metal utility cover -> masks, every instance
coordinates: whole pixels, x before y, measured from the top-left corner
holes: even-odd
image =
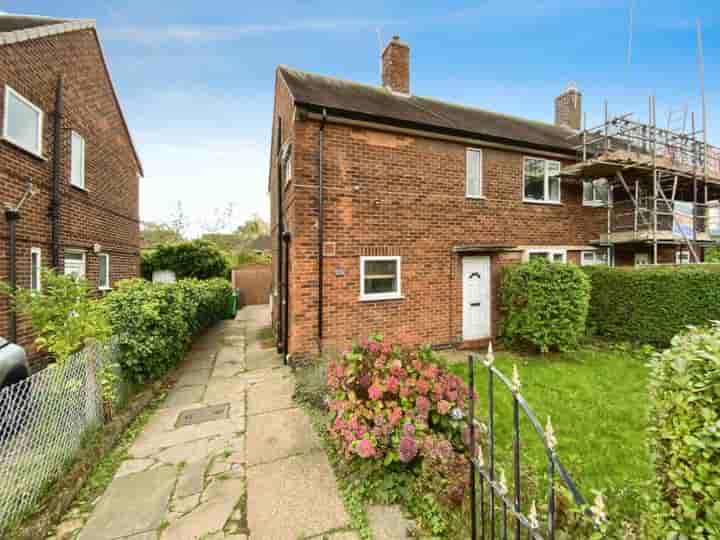
[[[176,427],[199,424],[201,423],[223,419],[228,417],[230,404],[228,402],[224,404],[216,405],[195,409],[186,410],[180,413],[176,422]]]

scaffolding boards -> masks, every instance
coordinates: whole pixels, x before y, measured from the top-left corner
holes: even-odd
[[[632,114],[609,117],[606,102],[604,123],[574,135],[579,162],[564,166],[561,175],[585,181],[606,181],[608,185],[608,216],[607,233],[599,242],[612,250],[617,243],[641,242],[652,244],[652,264],[658,264],[658,246],[664,244],[686,245],[693,263],[700,263],[699,246],[714,244],[715,232],[720,233],[720,151],[706,143],[706,135],[702,128],[696,130],[694,113],[688,121],[686,109],[682,120],[668,116],[667,127],[659,127],[656,122],[654,97],[649,100],[649,121],[645,123],[635,120]]]

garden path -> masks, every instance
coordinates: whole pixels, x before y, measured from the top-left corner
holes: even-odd
[[[339,495],[333,473],[306,414],[292,402],[293,376],[273,349],[263,348],[257,332],[270,323],[268,306],[249,306],[240,311],[236,319],[216,326],[196,341],[181,366],[177,383],[137,437],[107,490],[96,502],[90,515],[71,515],[57,528],[55,539],[104,540],[237,540],[358,539],[349,528],[349,519]]]

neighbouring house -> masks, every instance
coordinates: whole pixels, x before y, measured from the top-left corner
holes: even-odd
[[[395,36],[382,51],[382,86],[372,86],[280,67],[276,71],[269,187],[271,199],[273,255],[273,316],[280,352],[300,357],[342,347],[377,330],[391,340],[408,344],[479,345],[496,335],[498,318],[497,289],[502,266],[538,257],[575,264],[638,264],[702,260],[704,247],[711,244],[707,217],[719,196],[717,162],[709,172],[700,159],[709,157],[697,135],[677,139],[677,148],[667,142],[670,135],[653,124],[634,124],[628,116],[610,120],[600,129],[583,129],[582,95],[572,84],[555,99],[555,125],[416,96],[411,92],[409,46]],[[688,152],[679,164],[669,159],[680,150]]]
[[[99,294],[112,288],[116,280],[139,275],[139,179],[142,169],[107,68],[94,22],[22,15],[0,14],[0,114],[2,118],[2,137],[0,141],[0,200],[5,210],[5,221],[0,229],[0,280],[8,282],[11,272],[10,221],[16,221],[15,265],[17,287],[42,290],[41,269],[52,268],[86,277]],[[16,322],[9,309],[7,298],[0,298],[0,335],[17,341],[33,355],[31,327],[21,316]],[[26,197],[18,213],[13,210]],[[33,188],[31,197],[27,186],[31,180]]]
[[[263,255],[267,256],[271,255],[272,249],[272,240],[270,235],[262,235],[257,238],[251,243],[250,248],[255,255]]]

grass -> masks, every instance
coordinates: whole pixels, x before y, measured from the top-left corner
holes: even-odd
[[[648,398],[646,389],[648,371],[642,358],[627,351],[587,348],[571,354],[553,354],[541,356],[524,356],[506,352],[496,353],[495,366],[510,379],[515,364],[518,368],[522,385],[521,393],[544,426],[550,415],[557,440],[557,453],[587,500],[592,501],[594,490],[601,491],[607,500],[610,513],[635,522],[642,510],[643,497],[652,479],[652,471],[645,443]],[[539,500],[543,498],[543,484],[547,463],[541,441],[521,411],[522,462],[528,486],[522,490]],[[502,383],[496,380],[494,390],[496,445],[496,460],[505,470],[510,483],[512,480],[512,394]],[[481,421],[487,423],[488,371],[478,363],[475,368],[476,388],[479,394],[477,412]],[[451,366],[451,370],[467,380],[468,369],[465,363]]]

